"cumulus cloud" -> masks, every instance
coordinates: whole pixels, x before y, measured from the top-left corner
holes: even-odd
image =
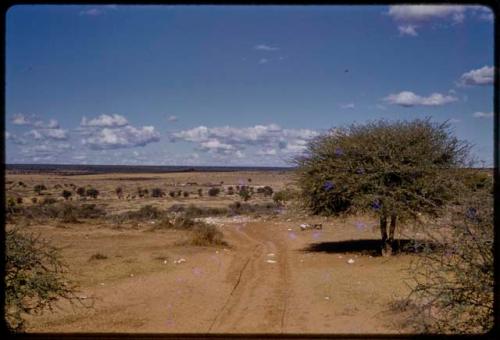
[[[280,49],[277,47],[270,46],[265,44],[262,44],[254,46],[254,49],[264,51],[276,51]]]
[[[167,119],[169,122],[176,122],[178,119],[178,117],[174,115],[169,116]]]
[[[126,118],[118,114],[106,115],[108,114],[102,114],[96,118],[87,120],[86,116],[82,118],[80,125],[84,127],[120,127],[128,125],[128,122]]]
[[[414,21],[412,22],[421,21],[426,21],[438,18],[450,18],[455,21],[459,22],[463,21],[464,13],[466,10],[466,6],[456,5],[394,5],[389,7],[389,10],[388,14],[394,19],[400,21]]]
[[[433,93],[427,97],[420,96],[410,91],[403,91],[396,94],[391,94],[383,99],[389,103],[406,107],[419,106],[441,106],[458,100],[457,98],[451,95],[445,95],[438,93]]]
[[[276,155],[278,149],[283,153],[290,153],[303,151],[309,140],[319,135],[317,131],[306,129],[284,129],[274,123],[267,125],[256,125],[252,127],[248,127],[240,128],[227,126],[210,128],[205,126],[200,126],[190,129],[177,132],[172,134],[171,139],[174,142],[181,140],[198,144],[197,148],[201,151],[208,151],[221,154],[235,154],[244,150],[248,147],[256,147],[260,150],[256,154],[263,155]]]
[[[478,118],[493,118],[493,112],[474,112],[473,115],[473,117]]]
[[[71,145],[67,143],[51,143],[49,140],[48,142],[44,142],[37,144],[31,145],[27,145],[20,148],[20,152],[22,156],[29,157],[38,157],[38,158],[59,156],[63,153],[73,149]]]
[[[145,126],[141,128],[137,128],[127,125],[123,127],[107,128],[98,129],[90,133],[89,136],[82,139],[82,143],[95,150],[114,149],[144,146],[150,143],[159,141],[160,134],[156,132],[153,126]]]
[[[15,125],[32,125],[30,117],[21,113],[17,114],[14,114],[11,121]]]
[[[5,131],[5,138],[7,141],[11,141],[12,143],[21,145],[25,145],[27,142],[25,139],[21,138],[14,134],[7,131]]]
[[[484,66],[478,69],[472,70],[463,74],[460,78],[458,85],[463,86],[472,85],[470,86],[477,85],[489,85],[493,84],[494,80],[494,66]]]
[[[391,5],[387,13],[393,20],[399,24],[398,29],[401,36],[418,36],[417,28],[421,26],[426,22],[441,20],[446,20],[456,24],[464,22],[466,11],[473,8],[472,6],[450,5]]]
[[[407,25],[402,25],[398,26],[398,29],[401,36],[407,35],[410,36],[418,36],[416,29],[419,26],[411,24],[405,24]]]
[[[26,133],[25,135],[31,137],[36,140],[50,139],[53,140],[66,140],[69,138],[68,131],[63,129],[57,128],[53,128],[51,129],[47,128],[45,129],[33,129]]]

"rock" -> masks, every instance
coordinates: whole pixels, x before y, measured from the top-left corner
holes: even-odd
[[[349,264],[353,264],[355,261],[351,258],[346,262]]]
[[[274,260],[268,260],[265,262],[270,263],[272,263],[273,264],[277,262]]]
[[[328,300],[331,299],[327,296],[325,296],[325,300]]]
[[[163,263],[166,264],[167,264],[167,260],[164,260]]]
[[[272,257],[276,255],[274,253],[270,253],[266,255]]]
[[[290,228],[286,229],[289,231],[292,231],[292,229]]]
[[[182,258],[181,259],[175,260],[174,263],[176,264],[180,264],[186,262],[186,259]]]

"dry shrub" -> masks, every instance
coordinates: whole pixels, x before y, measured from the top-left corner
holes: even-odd
[[[492,196],[488,189],[479,195],[469,194],[460,206],[454,207],[453,215],[448,228],[440,228],[441,232],[426,232],[427,237],[440,242],[444,246],[432,251],[428,250],[421,253],[408,269],[411,277],[409,284],[412,291],[407,301],[413,305],[407,322],[416,332],[449,333],[471,333],[486,332],[493,327],[493,289],[494,285],[493,240],[493,207]]]
[[[105,255],[101,253],[96,253],[92,255],[89,259],[89,261],[100,260],[104,260],[109,258]]]
[[[223,245],[228,245],[223,239],[223,233],[219,230],[218,230],[216,226],[209,224],[199,222],[193,229],[189,239],[188,243],[195,246],[200,246]]]

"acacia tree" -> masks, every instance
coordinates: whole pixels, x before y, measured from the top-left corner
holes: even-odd
[[[297,169],[297,183],[301,190],[301,201],[312,214],[333,215],[369,212],[379,216],[383,255],[391,255],[397,222],[417,218],[420,213],[436,217],[440,215],[446,202],[453,198],[456,179],[454,175],[467,159],[470,147],[467,143],[454,137],[447,122],[440,124],[431,122],[428,118],[422,120],[389,122],[381,120],[361,125],[354,124],[344,128],[334,129],[327,133],[316,138],[309,143],[304,154],[294,159]]]

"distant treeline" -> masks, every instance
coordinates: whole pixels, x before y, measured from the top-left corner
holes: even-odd
[[[289,171],[294,169],[290,167],[253,167],[231,166],[147,166],[125,165],[88,165],[66,164],[5,164],[5,170],[14,173],[58,173],[66,175],[91,174],[112,173],[161,173],[184,172],[223,172],[246,171]]]

